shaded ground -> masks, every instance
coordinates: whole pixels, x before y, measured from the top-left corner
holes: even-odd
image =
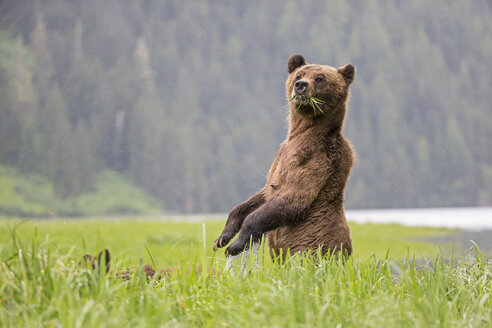
[[[454,252],[459,255],[465,254],[468,250],[474,246],[474,242],[478,246],[482,253],[487,256],[492,256],[492,230],[476,231],[466,231],[462,230],[450,234],[432,237],[427,240],[448,246],[450,244],[454,244]]]

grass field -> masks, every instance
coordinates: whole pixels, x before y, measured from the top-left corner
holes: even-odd
[[[490,327],[492,323],[492,265],[477,251],[464,258],[450,258],[450,249],[427,242],[425,238],[448,232],[442,229],[411,228],[394,225],[351,225],[355,254],[343,264],[334,259],[316,261],[298,256],[281,265],[272,263],[267,253],[258,270],[250,264],[248,274],[232,276],[228,273],[213,274],[213,270],[194,271],[197,263],[203,268],[212,267],[220,273],[226,263],[222,252],[212,253],[211,246],[223,226],[224,221],[207,221],[203,227],[201,223],[177,223],[146,219],[98,220],[44,220],[24,222],[4,219],[0,221],[0,326],[42,327],[46,326],[75,327],[202,327],[214,326],[257,327]],[[148,283],[139,269],[129,281],[117,278],[116,273],[131,266],[138,267],[147,262],[158,268],[177,267],[175,274]],[[108,274],[78,267],[77,263],[85,253],[96,253],[105,247],[112,251],[112,268]]]

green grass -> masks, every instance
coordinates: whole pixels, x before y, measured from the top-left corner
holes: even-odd
[[[0,166],[0,214],[4,215],[38,217],[65,216],[86,216],[101,215],[155,213],[160,211],[162,206],[158,201],[147,194],[141,189],[132,185],[121,176],[110,171],[102,171],[96,176],[94,188],[85,193],[72,197],[61,199],[54,191],[52,183],[41,175],[20,173],[15,167]]]
[[[445,261],[438,246],[424,241],[421,237],[447,233],[442,229],[411,228],[394,225],[351,224],[355,251],[354,256],[344,263],[331,259],[316,262],[309,258],[295,257],[283,265],[272,263],[266,254],[265,264],[243,277],[223,273],[215,276],[208,271],[196,273],[187,269],[197,263],[221,270],[225,263],[222,250],[215,254],[211,251],[211,246],[224,224],[223,220],[205,222],[206,241],[204,250],[202,223],[179,223],[145,220],[93,220],[49,220],[31,221],[15,225],[20,221],[0,220],[0,326],[121,327],[206,327],[210,326],[255,327],[355,327],[489,327],[492,323],[492,266],[477,252],[466,258]],[[129,266],[152,262],[149,252],[158,268],[181,266],[177,273],[160,281],[147,282],[139,271],[127,281],[116,278],[116,272]],[[102,247],[112,250],[112,269],[108,275],[77,267],[77,263],[86,252],[97,253]],[[414,260],[429,259],[429,266],[414,265]]]
[[[305,99],[308,103],[313,109],[315,113],[318,111],[322,114],[324,115],[325,114],[321,108],[321,106],[326,102],[318,98],[309,96],[301,95],[295,95],[290,98],[289,101],[290,102],[297,98]],[[301,106],[301,104],[299,104],[297,108],[297,110],[299,110]]]

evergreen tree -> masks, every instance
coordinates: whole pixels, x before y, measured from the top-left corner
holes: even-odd
[[[492,154],[490,150],[492,123],[489,113],[491,95],[492,8],[488,2],[402,1],[350,3],[340,0],[330,2],[299,0],[229,3],[168,1],[124,2],[116,1],[86,2],[62,0],[31,1],[20,0],[0,2],[0,163],[19,167],[23,172],[40,172],[53,180],[58,195],[67,196],[90,190],[96,173],[104,169],[120,172],[165,203],[168,210],[189,211],[226,211],[263,185],[270,164],[286,132],[285,62],[292,53],[302,53],[311,62],[341,66],[349,62],[357,66],[357,79],[353,85],[345,131],[355,146],[359,160],[349,182],[347,201],[348,207],[378,207],[488,205],[492,204]]]

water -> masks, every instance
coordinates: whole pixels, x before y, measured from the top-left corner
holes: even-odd
[[[464,207],[462,208],[431,208],[409,209],[385,209],[363,210],[346,210],[346,217],[349,222],[364,223],[376,223],[383,224],[394,223],[410,226],[455,228],[476,231],[492,230],[492,207]]]
[[[405,209],[381,209],[359,210],[346,210],[346,215],[349,222],[364,223],[378,223],[385,224],[394,223],[410,226],[455,228],[478,231],[488,230],[492,230],[492,207],[451,207],[447,208],[427,208]],[[167,221],[188,222],[220,221],[225,222],[228,214],[220,213],[212,214],[177,215],[171,214],[165,215],[159,218]]]

